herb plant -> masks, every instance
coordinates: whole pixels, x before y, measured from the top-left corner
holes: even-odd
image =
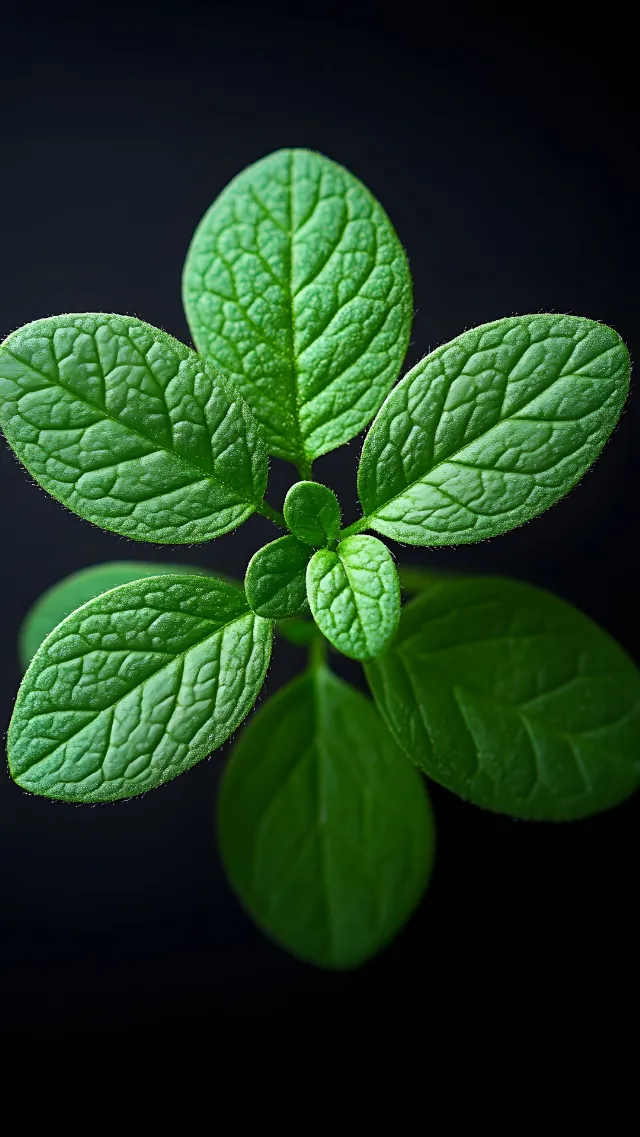
[[[27,791],[71,802],[107,802],[143,793],[183,773],[226,741],[249,714],[263,686],[275,631],[310,649],[307,670],[263,705],[239,738],[223,776],[218,807],[219,844],[229,878],[248,910],[268,933],[300,957],[328,967],[354,967],[379,949],[407,919],[427,884],[434,856],[434,826],[422,772],[473,803],[520,818],[577,819],[617,804],[639,784],[640,680],[631,659],[604,632],[565,602],[529,585],[496,578],[464,578],[406,569],[404,589],[419,595],[401,611],[400,579],[385,539],[420,546],[457,545],[496,536],[534,518],[572,489],[595,460],[619,419],[629,384],[629,355],[617,332],[588,318],[553,314],[512,316],[472,329],[427,355],[394,387],[409,341],[413,311],[411,276],[403,249],[382,207],[353,175],[315,152],[283,149],[243,171],[214,202],[195,233],[184,269],[184,303],[197,352],[137,318],[100,313],[46,317],[12,332],[0,347],[0,421],[12,449],[36,481],[59,501],[93,524],[139,541],[185,545],[212,540],[260,513],[286,532],[253,555],[243,584],[185,566],[126,563],[101,566],[69,577],[39,601],[23,626],[20,651],[26,668],[7,737],[10,774]],[[334,491],[313,480],[313,460],[356,437],[372,420],[357,469],[362,516],[345,527]],[[279,511],[265,500],[269,454],[295,464],[299,476]],[[373,702],[331,673],[326,647],[363,663]]]

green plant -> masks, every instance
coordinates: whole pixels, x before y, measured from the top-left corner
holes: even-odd
[[[420,594],[402,610],[399,573],[381,537],[425,547],[479,541],[527,522],[570,491],[597,457],[623,409],[629,382],[629,356],[617,332],[590,319],[552,313],[510,317],[468,331],[424,358],[394,387],[409,342],[413,292],[405,253],[385,213],[364,185],[319,154],[288,149],[269,156],[241,173],[213,204],[195,233],[184,270],[184,304],[199,354],[138,319],[99,313],[41,319],[10,334],[0,349],[0,420],[12,449],[41,486],[84,519],[136,540],[184,545],[214,539],[258,512],[288,532],[256,552],[241,584],[182,566],[109,565],[70,577],[43,597],[26,621],[20,646],[26,669],[8,734],[11,775],[25,790],[73,802],[111,802],[147,791],[182,773],[228,739],[252,709],[269,665],[274,629],[310,650],[307,671],[263,706],[239,739],[223,777],[218,824],[222,855],[232,884],[257,921],[292,952],[327,967],[355,967],[390,939],[408,916],[429,880],[434,848],[433,822],[420,770],[474,803],[518,817],[559,820],[586,816],[620,802],[639,784],[640,678],[629,658],[606,634],[564,602],[528,585],[492,578],[468,579],[405,569],[404,588]],[[363,516],[344,528],[336,494],[313,480],[313,460],[355,437],[372,420],[357,470]],[[265,500],[269,454],[296,464],[300,481],[289,490],[281,513]],[[329,648],[362,662],[376,705],[333,675],[326,663]]]

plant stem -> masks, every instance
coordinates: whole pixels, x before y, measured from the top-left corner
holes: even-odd
[[[340,541],[348,537],[356,535],[368,527],[369,517],[362,517],[351,525],[340,531],[336,540]]]
[[[302,458],[296,465],[299,477],[301,481],[313,480],[312,469],[312,462],[309,462]]]
[[[282,514],[270,506],[264,499],[260,504],[256,506],[256,510],[263,516],[286,531],[288,528]]]
[[[309,645],[308,663],[311,670],[316,671],[327,666],[327,642],[325,638],[321,633],[314,636]]]

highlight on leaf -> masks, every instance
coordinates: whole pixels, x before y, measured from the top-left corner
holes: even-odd
[[[242,524],[261,503],[267,483],[267,455],[251,412],[237,390],[196,353],[162,331],[132,317],[101,314],[59,315],[36,321],[13,332],[0,347],[0,425],[17,456],[42,487],[77,514],[103,528],[143,541],[180,544],[213,539]]]
[[[214,575],[219,579],[241,586],[225,575],[198,567],[177,565],[164,565],[151,562],[121,561],[103,564],[83,569],[61,580],[42,594],[26,615],[21,626],[19,637],[19,656],[24,671],[47,635],[67,616],[84,604],[105,592],[120,585],[151,576],[184,573],[192,575]]]
[[[8,734],[8,757],[12,778],[27,791],[77,803],[111,801],[143,793],[181,774],[221,745],[246,717],[262,686],[271,654],[273,623],[251,612],[241,589],[213,578],[177,574],[146,578],[116,587],[87,603],[60,623],[37,650],[20,687]]]
[[[506,318],[468,331],[430,354],[412,369],[387,398],[366,438],[358,472],[358,490],[366,520],[352,528],[367,528],[404,543],[431,546],[474,542],[508,531],[547,509],[572,489],[597,457],[615,426],[627,396],[630,366],[628,352],[620,336],[609,327],[581,317],[561,315],[531,315]]]
[[[354,536],[341,541],[335,552],[325,549],[318,550],[310,560],[307,570],[307,594],[314,619],[325,636],[343,654],[362,661],[374,658],[386,649],[396,631],[400,617],[400,586],[393,559],[384,545],[375,538],[368,536]]]
[[[368,189],[347,170],[320,154],[302,149],[287,149],[273,153],[244,170],[221,193],[197,227],[184,267],[183,296],[185,310],[197,349],[235,383],[252,408],[266,436],[270,453],[295,463],[307,478],[313,460],[356,436],[372,418],[397,377],[408,345],[412,319],[412,284],[406,256],[389,218]]]

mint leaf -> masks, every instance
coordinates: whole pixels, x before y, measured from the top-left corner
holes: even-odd
[[[249,563],[245,578],[245,589],[248,602],[254,612],[270,619],[278,619],[292,617],[308,611],[306,592],[306,570],[311,550],[291,535],[286,535],[259,549]]]
[[[337,536],[341,523],[341,511],[337,497],[327,486],[311,481],[301,481],[291,487],[286,496],[283,509],[285,521],[294,535],[301,541],[315,548],[325,546]]]
[[[367,518],[366,526],[396,540],[416,545],[438,545],[474,542],[512,529],[552,506],[576,484],[597,457],[616,424],[626,397],[629,381],[629,355],[616,331],[585,318],[559,315],[530,315],[509,318],[475,328],[433,352],[413,368],[385,401],[365,441],[358,476],[358,492]]]
[[[345,169],[317,153],[304,150],[281,150],[259,161],[238,175],[215,201],[197,228],[186,260],[183,284],[184,306],[197,349],[234,381],[252,408],[266,436],[270,453],[293,462],[308,474],[311,460],[351,439],[370,421],[397,377],[408,345],[412,318],[412,284],[406,257],[387,215],[368,190]]]
[[[84,605],[66,619],[45,639],[27,670],[18,695],[8,735],[8,755],[11,775],[24,789],[53,798],[79,802],[111,801],[145,792],[182,773],[222,744],[245,718],[262,686],[271,653],[272,623],[250,612],[241,589],[213,578],[177,574],[153,577],[119,586]]]
[[[389,653],[366,667],[367,678],[381,713],[401,747],[429,776],[477,805],[522,818],[557,820],[579,818],[609,808],[627,797],[640,783],[640,674],[623,650],[603,631],[566,602],[530,585],[494,578],[436,580],[427,592],[404,609],[399,631]]]
[[[125,583],[151,576],[182,573],[212,575],[232,583],[230,578],[218,573],[212,574],[201,568],[190,566],[156,564],[152,562],[123,561],[102,564],[81,570],[61,580],[40,596],[25,617],[19,635],[19,653],[22,666],[24,671],[43,640],[63,619],[80,606],[109,590]]]
[[[249,410],[235,389],[192,351],[165,333],[135,318],[101,314],[80,314],[41,319],[12,333],[0,347],[0,423],[13,450],[42,487],[77,514],[101,527],[143,541],[182,543],[208,540],[233,529],[249,517],[263,497],[267,478],[267,456]]]
[[[230,881],[253,918],[275,939],[298,957],[327,968],[354,968],[381,949],[410,916],[428,881],[434,857],[434,826],[423,783],[393,742],[370,701],[322,667],[297,679],[264,704],[242,735],[223,774],[218,805],[219,847]]]
[[[358,660],[372,659],[386,648],[396,631],[400,615],[400,587],[393,560],[385,546],[374,537],[357,536],[344,539],[335,552],[324,549],[317,551],[310,560],[307,571],[307,594],[314,619],[327,639],[344,654]]]

